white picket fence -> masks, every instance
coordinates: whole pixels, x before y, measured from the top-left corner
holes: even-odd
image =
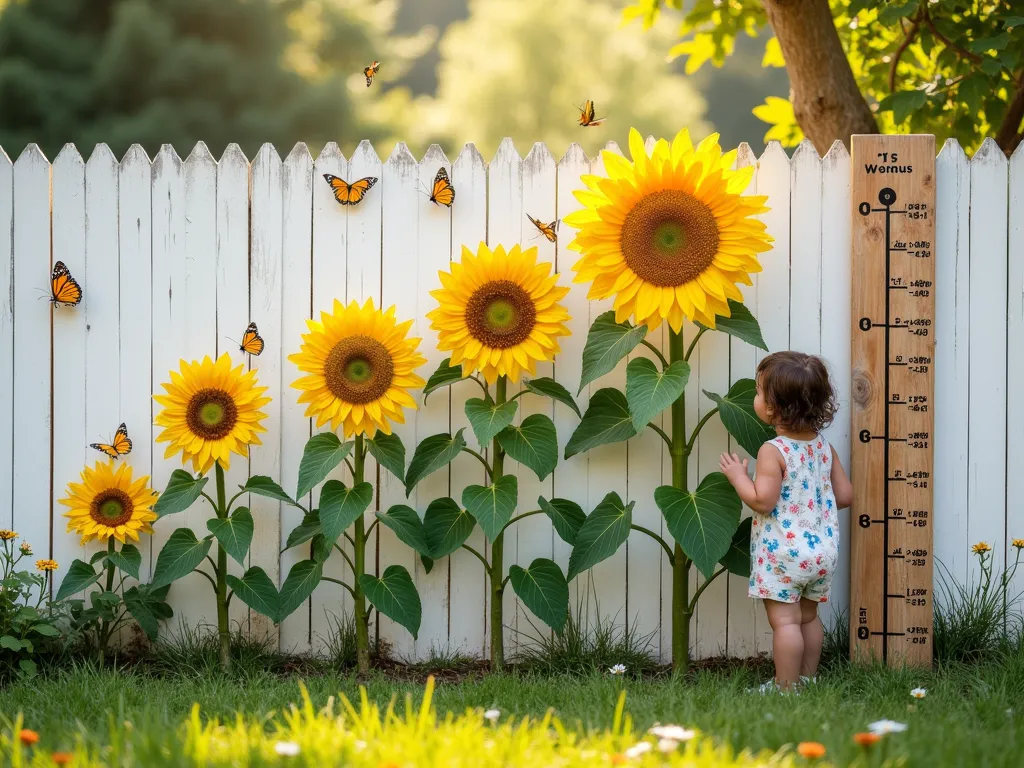
[[[452,165],[436,145],[418,162],[401,143],[384,163],[364,141],[347,160],[332,143],[315,160],[301,143],[283,159],[267,144],[251,162],[233,145],[218,162],[201,143],[184,161],[167,145],[152,160],[137,145],[119,162],[103,144],[86,160],[69,144],[52,164],[32,145],[12,163],[0,149],[0,523],[65,567],[85,551],[66,529],[57,500],[95,452],[86,447],[126,422],[135,447],[126,460],[160,490],[179,463],[152,444],[153,394],[179,361],[229,351],[239,363],[246,361],[233,342],[253,319],[267,342],[263,355],[251,361],[272,398],[264,444],[231,465],[229,485],[243,483],[247,473],[271,475],[294,489],[301,452],[312,427],[289,384],[299,375],[286,356],[297,349],[306,318],[340,300],[373,298],[415,322],[430,373],[443,358],[425,319],[439,270],[480,242],[536,245],[569,285],[576,254],[565,249],[574,232],[563,226],[556,244],[537,237],[525,214],[547,221],[574,211],[580,174],[603,171],[574,144],[559,161],[540,143],[523,159],[507,139],[489,164],[468,144]],[[1024,536],[1024,401],[1012,396],[1024,383],[1024,149],[1008,161],[990,139],[970,161],[956,142],[947,142],[938,158],[935,552],[961,582],[971,573],[970,542],[989,541],[1001,562],[1011,538]],[[771,350],[793,348],[826,356],[841,394],[842,408],[828,434],[848,467],[850,363],[849,156],[840,142],[822,160],[807,142],[791,158],[774,142],[759,159],[741,145],[738,163],[757,167],[750,191],[769,196],[765,222],[776,241],[746,297]],[[369,567],[378,572],[395,562],[411,570],[423,601],[423,623],[417,640],[385,618],[378,631],[399,657],[424,658],[434,649],[487,655],[487,594],[480,564],[462,550],[426,574],[417,556],[379,526],[370,544]],[[566,461],[543,483],[524,467],[518,474],[523,505],[542,494],[571,498],[589,511],[609,490],[635,502],[635,522],[666,534],[652,491],[670,478],[670,460],[658,435],[647,433]],[[667,661],[670,645],[670,570],[657,543],[636,534],[617,554],[574,582],[573,601],[651,638],[653,651]],[[746,580],[731,576],[712,585],[700,602],[693,639],[697,656],[744,656],[771,650],[764,614],[746,595]],[[233,600],[232,617],[256,632],[270,632],[287,651],[319,650],[351,602],[338,586],[324,582],[305,607],[274,628]],[[701,340],[688,391],[725,391],[735,379],[752,375],[761,352],[725,335],[711,334]],[[264,498],[251,498],[257,530],[249,559],[280,581],[300,555],[279,552],[302,512]],[[586,286],[574,285],[566,301],[573,318],[558,360],[540,369],[576,391],[587,328],[608,305],[586,301]],[[428,434],[469,426],[462,409],[471,388],[438,392],[397,431],[409,448]],[[567,564],[569,550],[543,517],[530,517],[507,537],[506,562],[526,564],[539,555]],[[215,620],[209,585],[194,574],[173,585],[171,629]],[[465,456],[418,485],[409,503],[422,512],[430,500],[482,481],[480,465]],[[64,260],[85,290],[81,306],[53,310],[43,298],[53,260]],[[199,507],[160,522],[144,548],[143,579],[173,528],[187,524],[203,536],[208,510]],[[701,435],[689,482],[717,468],[717,455],[735,447],[715,419]],[[326,172],[350,179],[375,175],[381,181],[358,207],[339,207],[321,177]],[[513,651],[540,626],[506,590],[506,644]],[[538,398],[524,398],[519,417],[541,410],[554,418],[563,447],[578,420],[569,410]],[[458,198],[450,210],[430,204],[424,191],[441,165],[449,167]],[[401,485],[381,471],[376,508],[406,500]],[[686,399],[691,425],[714,404],[701,396]],[[836,583],[835,606],[847,606],[846,559]],[[622,367],[589,389],[625,383]],[[326,571],[341,577],[343,561],[335,556]],[[651,340],[667,347],[661,329]],[[478,530],[469,543],[485,545]]]

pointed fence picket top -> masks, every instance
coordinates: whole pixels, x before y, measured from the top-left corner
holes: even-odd
[[[0,422],[0,527],[13,527],[39,557],[55,555],[64,571],[84,550],[66,528],[59,499],[85,463],[100,457],[87,443],[109,438],[124,420],[134,449],[122,460],[161,491],[181,458],[165,458],[152,395],[183,360],[227,352],[235,363],[254,368],[273,396],[262,446],[253,446],[250,461],[233,460],[228,483],[243,483],[247,474],[268,473],[294,492],[302,450],[313,426],[291,385],[300,374],[286,356],[298,350],[308,317],[341,301],[370,299],[415,322],[427,376],[441,359],[427,318],[438,273],[480,243],[532,246],[559,271],[573,335],[560,340],[561,354],[544,371],[575,392],[588,327],[612,302],[587,300],[588,285],[573,283],[575,229],[561,222],[554,244],[542,238],[525,214],[549,223],[578,209],[582,174],[604,174],[603,162],[572,144],[557,161],[545,145],[533,145],[525,157],[506,139],[489,163],[469,144],[451,161],[434,146],[419,161],[400,143],[383,163],[370,142],[359,143],[348,160],[332,142],[314,159],[304,143],[285,150],[266,145],[250,159],[232,144],[217,161],[203,143],[191,147],[184,160],[167,144],[152,159],[136,144],[118,161],[103,143],[83,155],[70,145],[51,162],[32,144],[12,160],[0,149],[0,411],[12,416]],[[937,158],[935,555],[961,583],[975,571],[968,544],[985,540],[1001,563],[1024,528],[1024,514],[1005,502],[1020,495],[1024,481],[1009,472],[1024,456],[1024,438],[1004,425],[1019,422],[1021,405],[1011,398],[1024,378],[1024,353],[1013,345],[1024,319],[1024,149],[1008,161],[993,141],[984,142],[972,159],[952,140]],[[773,141],[758,159],[746,144],[736,150],[736,166],[756,168],[747,192],[767,196],[766,226],[776,240],[743,294],[771,350],[799,347],[829,360],[841,407],[826,434],[844,460],[849,454],[850,157],[839,142],[822,159],[806,144],[789,156]],[[424,601],[420,639],[381,618],[378,634],[403,658],[426,657],[433,647],[485,656],[488,646],[488,594],[479,562],[465,551],[437,563],[431,573],[388,529],[374,530],[367,559],[371,573],[399,563],[410,571]],[[566,497],[589,511],[611,490],[636,503],[635,520],[665,533],[651,494],[670,469],[661,441],[644,435],[563,461],[543,483],[519,466],[521,510],[541,495]],[[669,661],[671,572],[659,548],[634,535],[624,549],[571,583],[572,603],[597,596],[603,617],[654,637],[654,651]],[[699,609],[693,639],[697,654],[750,655],[770,648],[764,616],[746,597],[746,579],[731,576],[712,586]],[[260,497],[246,501],[259,517],[247,564],[261,566],[278,584],[307,550],[279,551],[303,513]],[[326,583],[277,629],[282,650],[319,650],[352,601],[337,585]],[[713,333],[692,358],[691,388],[723,389],[752,374],[763,351]],[[405,502],[422,514],[433,496],[460,497],[464,485],[483,482],[478,463],[463,456],[406,496],[402,483],[381,469],[376,508]],[[411,457],[417,441],[431,433],[468,427],[463,405],[474,391],[454,386],[396,425]],[[506,563],[551,556],[565,569],[570,550],[539,515],[506,539]],[[191,576],[173,586],[171,631],[213,620],[214,605],[207,582]],[[149,579],[154,556],[175,528],[186,525],[204,536],[208,511],[199,508],[158,522],[152,539],[142,541],[142,581]],[[62,259],[85,290],[80,306],[54,308],[43,299],[54,259]],[[579,419],[566,408],[524,395],[519,419],[539,411],[554,418],[562,448]],[[690,462],[693,484],[720,451],[740,448],[709,425]],[[339,205],[323,175],[379,179],[356,205]],[[508,590],[506,600],[506,647],[537,623]],[[451,208],[430,204],[428,191],[440,166],[448,168],[457,199]],[[263,355],[248,359],[233,342],[252,319],[267,342]],[[253,634],[274,636],[275,628],[234,600],[231,618]],[[576,398],[584,409],[593,390],[625,382],[621,366]],[[833,596],[837,610],[846,607],[845,561],[841,561]],[[335,556],[324,573],[349,580],[344,560]],[[687,397],[688,421],[694,423],[709,405]],[[480,552],[488,545],[479,530],[468,543]],[[648,338],[665,350],[664,328]],[[51,381],[51,355],[61,363]]]

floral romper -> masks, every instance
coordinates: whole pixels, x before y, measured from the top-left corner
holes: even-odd
[[[839,538],[837,508],[831,482],[832,450],[827,440],[819,435],[807,442],[778,436],[769,442],[781,452],[786,465],[779,500],[770,515],[754,514],[751,531],[751,573],[748,592],[750,597],[793,603],[803,598],[827,603],[838,554]]]

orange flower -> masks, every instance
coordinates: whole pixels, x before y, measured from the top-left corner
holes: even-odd
[[[872,732],[861,732],[853,735],[853,742],[859,746],[868,747],[880,741],[881,737],[880,735]]]
[[[812,760],[821,758],[826,754],[826,750],[825,746],[817,742],[801,742],[797,747],[798,754],[804,758]]]
[[[622,754],[613,754],[610,759],[611,765],[622,765],[627,762],[627,758]]]
[[[40,737],[38,733],[29,729],[22,729],[19,734],[19,738],[22,744],[26,746],[31,746],[35,744],[39,741]]]
[[[74,757],[71,753],[63,752],[55,752],[50,756],[53,762],[58,765],[65,765],[71,763]]]

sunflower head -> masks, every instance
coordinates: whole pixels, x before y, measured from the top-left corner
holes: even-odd
[[[404,423],[403,408],[416,408],[416,403],[407,390],[424,386],[425,381],[413,372],[427,360],[416,350],[421,339],[406,337],[413,320],[396,323],[394,305],[386,311],[377,310],[371,298],[362,307],[354,300],[346,307],[336,300],[332,312],[322,312],[320,321],[306,320],[310,332],[302,336],[301,352],[288,356],[305,375],[291,385],[302,392],[298,402],[308,404],[305,416],[316,416],[318,428],[330,420],[332,431],[342,427],[345,437],[364,434],[372,436],[379,430],[387,434],[391,432],[390,422]]]
[[[427,315],[438,334],[438,349],[452,352],[451,365],[461,365],[466,376],[480,370],[488,383],[494,383],[500,375],[517,382],[524,370],[534,375],[537,361],[550,361],[560,351],[556,338],[570,334],[565,322],[571,319],[564,307],[557,303],[569,290],[557,286],[558,274],[551,274],[551,264],[537,262],[537,247],[522,250],[517,244],[507,252],[500,244],[492,250],[484,243],[480,243],[476,254],[463,246],[461,263],[451,263],[451,272],[438,272],[443,288],[430,292],[440,305]]]
[[[57,570],[59,567],[58,563],[54,560],[50,559],[41,559],[36,561],[36,569],[42,572],[47,572]]]
[[[231,452],[247,457],[249,444],[261,444],[256,433],[267,431],[260,422],[267,415],[259,410],[272,399],[261,395],[268,389],[257,385],[255,369],[244,373],[242,364],[233,369],[229,355],[225,352],[214,363],[208,355],[202,361],[180,362],[180,373],[172,371],[170,383],[162,383],[165,395],[154,395],[154,400],[164,407],[154,421],[159,426],[165,427],[155,441],[170,443],[165,453],[166,459],[181,451],[183,464],[191,460],[196,473],[206,473],[216,461],[224,470],[229,468]]]
[[[69,519],[66,531],[80,534],[82,545],[91,540],[106,541],[112,536],[123,544],[129,539],[138,542],[140,533],[153,534],[151,523],[158,517],[152,510],[157,495],[148,487],[149,477],[145,475],[134,481],[131,467],[123,462],[115,469],[112,463],[97,461],[94,467],[85,466],[79,483],[70,482],[67,489],[68,497],[59,501],[70,509],[63,515]]]
[[[766,197],[742,195],[753,174],[753,168],[733,169],[736,152],[722,153],[715,133],[694,147],[685,129],[670,143],[659,139],[649,156],[639,133],[632,128],[629,140],[632,162],[613,152],[601,152],[608,178],[590,175],[581,177],[587,189],[574,192],[584,208],[563,218],[565,223],[579,230],[568,247],[584,254],[574,266],[576,282],[592,282],[588,297],[597,300],[614,296],[617,323],[632,317],[652,330],[665,320],[677,334],[686,318],[714,327],[716,315],[730,315],[728,300],[743,301],[736,283],[752,284],[748,274],[762,270],[756,254],[769,250],[772,239],[756,216],[767,211]]]
[[[0,529],[0,540],[5,541],[9,541],[17,538],[18,534],[14,531],[7,529]]]

